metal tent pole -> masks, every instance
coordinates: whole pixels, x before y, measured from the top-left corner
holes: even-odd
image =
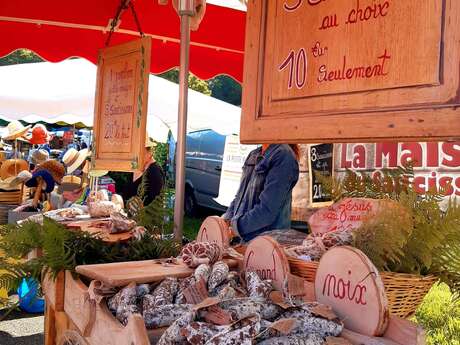
[[[185,162],[186,140],[187,117],[188,95],[189,58],[190,36],[190,18],[193,14],[193,1],[187,0],[179,0],[178,12],[181,18],[180,60],[179,81],[179,98],[178,121],[177,146],[176,153],[176,168],[175,191],[174,222],[174,236],[181,244],[183,233],[184,198],[185,192]]]

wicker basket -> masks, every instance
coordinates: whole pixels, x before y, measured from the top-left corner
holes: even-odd
[[[380,272],[380,274],[384,284],[391,314],[404,318],[408,318],[413,315],[420,304],[433,285],[438,281],[438,277],[431,275],[425,276],[388,272]]]
[[[385,271],[380,273],[385,289],[389,304],[390,314],[404,318],[412,316],[424,298],[438,278],[432,275],[426,276],[388,272]],[[291,273],[301,277],[310,282],[314,282],[318,265],[318,262],[308,262],[298,259],[288,257]]]
[[[299,276],[310,282],[314,282],[315,281],[316,273],[318,266],[319,262],[311,261],[313,262],[308,262],[303,260],[297,259],[290,257],[288,257],[288,261],[290,266],[291,273],[295,275]]]

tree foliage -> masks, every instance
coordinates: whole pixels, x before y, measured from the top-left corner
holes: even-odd
[[[211,91],[208,86],[207,82],[198,78],[192,74],[189,74],[188,82],[191,89],[202,93],[206,95],[211,95]],[[178,69],[173,69],[159,75],[161,77],[177,84],[179,83],[179,73]]]
[[[27,49],[19,49],[6,56],[0,58],[0,66],[27,63],[41,62],[44,60],[34,53],[34,52]]]
[[[216,98],[221,100],[235,105],[240,106],[241,104],[242,89],[240,84],[230,77],[225,75],[219,75],[209,81],[209,87],[212,93],[211,92],[212,97]]]

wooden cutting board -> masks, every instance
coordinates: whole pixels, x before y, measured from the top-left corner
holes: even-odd
[[[73,229],[87,232],[93,234],[97,234],[104,242],[113,243],[123,241],[129,241],[132,237],[132,232],[127,232],[115,234],[110,234],[107,229],[102,228],[96,226],[96,223],[101,223],[109,220],[107,219],[103,219],[97,220],[93,219],[91,220],[73,221],[65,224],[69,229]]]
[[[144,261],[139,261],[115,263],[87,265],[81,265],[76,267],[76,272],[94,280],[98,280],[110,286],[115,287],[125,286],[132,282],[136,282],[137,284],[150,283],[163,280],[166,277],[175,277],[182,278],[193,274],[194,270],[188,267],[180,260],[175,264],[167,264],[159,262],[159,260],[146,260]],[[223,259],[232,269],[238,265],[238,261],[231,259]]]

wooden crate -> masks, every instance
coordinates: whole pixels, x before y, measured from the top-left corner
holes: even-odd
[[[69,271],[65,271],[65,285],[64,308],[65,313],[66,313],[76,326],[80,333],[84,336],[88,336],[90,333],[95,321],[96,314],[96,302],[90,299],[87,286],[78,279],[75,279]]]
[[[42,290],[45,296],[47,302],[54,311],[59,312],[64,311],[64,304],[65,282],[65,272],[63,271],[57,275],[56,279],[52,279],[49,273],[43,275],[42,282]]]

